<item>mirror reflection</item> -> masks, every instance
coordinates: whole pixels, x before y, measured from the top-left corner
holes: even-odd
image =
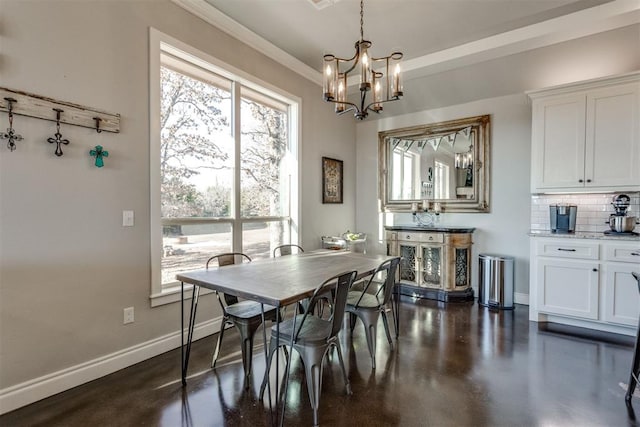
[[[381,198],[384,210],[391,211],[402,211],[410,209],[411,203],[424,200],[438,202],[445,212],[475,211],[488,212],[488,138],[490,116],[486,115],[444,122],[379,132],[380,154]]]

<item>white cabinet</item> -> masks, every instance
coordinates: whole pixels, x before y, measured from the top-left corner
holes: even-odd
[[[537,265],[539,282],[537,291],[538,311],[587,319],[598,319],[599,263],[585,262],[541,258]]]
[[[640,272],[640,241],[603,240],[572,238],[560,238],[532,237],[531,242],[530,297],[530,319],[536,321],[548,321],[630,335],[634,335],[640,313],[640,295],[636,281],[631,274],[632,271]]]
[[[635,327],[638,325],[638,318],[640,314],[640,296],[637,282],[630,273],[635,272],[640,273],[640,242],[625,245],[619,244],[605,246],[604,256],[607,261],[604,273],[603,296],[603,320],[613,323]]]
[[[553,190],[585,191],[606,190],[635,191],[640,190],[640,96],[640,73],[633,73],[628,75],[547,89],[528,93],[532,101],[532,192],[537,193]]]

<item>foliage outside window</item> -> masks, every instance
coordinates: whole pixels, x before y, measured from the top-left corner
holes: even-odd
[[[268,257],[274,247],[291,241],[292,212],[291,199],[292,183],[296,178],[292,151],[295,141],[291,136],[291,103],[273,96],[268,90],[236,80],[228,73],[218,73],[176,55],[174,51],[160,50],[159,187],[160,222],[162,230],[162,248],[160,256],[161,287],[165,289],[175,284],[175,273],[203,268],[207,259],[214,254],[232,251],[244,252],[254,259]]]

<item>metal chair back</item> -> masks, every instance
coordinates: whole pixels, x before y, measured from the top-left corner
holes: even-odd
[[[396,277],[396,272],[401,259],[400,257],[394,257],[386,260],[378,266],[375,272],[371,275],[364,288],[360,297],[354,305],[357,308],[370,287],[374,283],[380,283],[375,280],[380,274],[384,274],[385,278],[378,290],[376,291],[375,296],[380,306],[386,305],[390,300],[394,289]]]
[[[220,267],[236,264],[236,263],[251,262],[251,258],[247,255],[243,253],[237,252],[229,252],[231,253],[226,253],[215,255],[209,258],[206,263],[206,269],[209,270],[210,263],[216,262],[219,268]],[[238,303],[238,298],[235,296],[223,294],[226,305],[232,305]],[[226,311],[225,307],[220,298],[219,293],[216,292],[219,301],[224,311]]]
[[[293,253],[293,249],[297,249],[297,253],[304,253],[304,249],[300,246],[295,244],[284,244],[274,248],[273,253],[273,257],[290,255]]]

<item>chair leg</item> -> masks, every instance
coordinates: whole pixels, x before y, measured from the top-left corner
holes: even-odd
[[[375,369],[376,340],[377,332],[377,327],[379,312],[370,310],[365,311],[360,309],[357,313],[349,313],[353,316],[357,315],[358,319],[359,317],[363,323],[368,346],[372,361],[372,369]]]
[[[237,322],[236,324],[241,336],[241,342],[242,358],[245,375],[245,388],[249,388],[249,382],[251,375],[252,359],[253,341],[254,335],[260,324],[251,322],[247,323],[241,323]]]
[[[275,345],[274,339],[272,337],[269,344],[269,351],[266,363],[265,370],[265,374],[261,385],[260,392],[259,396],[262,401],[264,393],[269,377],[270,369],[274,354],[276,350]]]
[[[220,329],[218,338],[216,348],[213,355],[211,364],[211,368],[215,368],[216,363],[219,356],[219,354],[222,342],[225,329],[228,324],[228,323],[227,319],[223,318],[221,322],[221,327]]]
[[[393,343],[390,332],[389,328],[388,319],[386,314],[383,310],[381,313],[386,334],[390,348],[393,349]]]
[[[342,355],[341,348],[339,340],[336,339],[334,345],[336,349],[336,351],[338,355],[339,362],[343,375],[345,383],[346,393],[351,396],[352,392],[350,382],[347,375]]]
[[[366,325],[365,323],[365,330],[367,342],[372,361],[372,369],[376,368],[375,364],[376,346],[377,324],[372,324]]]
[[[322,362],[324,357],[324,353],[320,353],[318,348],[305,348],[301,351],[301,355],[305,369],[306,379],[309,397],[312,409],[313,409],[313,426],[315,427],[319,425],[318,418],[318,413],[322,383]]]
[[[357,317],[354,313],[349,313],[350,329],[352,333],[353,331],[356,323]]]

